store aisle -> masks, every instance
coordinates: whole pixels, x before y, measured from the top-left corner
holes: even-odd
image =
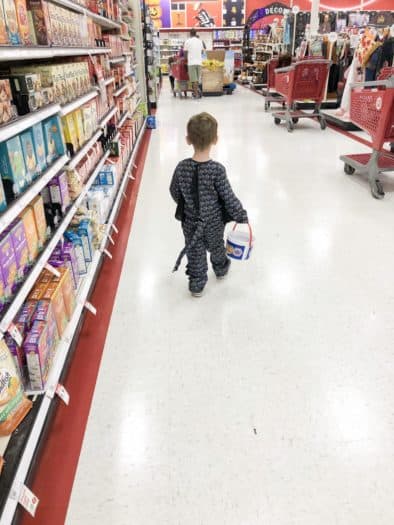
[[[157,130],[153,133],[122,276],[68,514],[67,525],[283,525],[392,525],[394,518],[393,484],[394,424],[392,407],[393,363],[392,357],[394,293],[394,244],[390,242],[394,215],[393,193],[388,193],[384,201],[373,200],[366,183],[355,177],[346,177],[338,157],[343,153],[364,151],[363,146],[329,130],[322,132],[311,122],[302,123],[291,136],[263,111],[263,99],[241,88],[232,97],[210,98],[199,101],[173,99],[167,91],[161,96]],[[231,275],[223,282],[217,282],[211,273],[204,298],[190,298],[183,270],[171,275],[171,269],[183,242],[168,191],[169,181],[177,161],[191,153],[184,140],[187,118],[201,110],[211,111],[219,120],[220,141],[214,155],[227,166],[232,185],[248,210],[257,240],[251,261],[232,265]]]

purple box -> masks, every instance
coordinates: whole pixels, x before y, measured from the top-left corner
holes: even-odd
[[[24,226],[22,221],[18,219],[11,225],[10,234],[15,255],[16,262],[18,270],[18,279],[22,279],[28,271],[29,263],[29,254],[27,241]]]
[[[31,301],[27,301],[22,307],[17,316],[15,321],[23,337],[25,337],[26,334],[30,329],[36,306],[36,302]]]
[[[68,187],[67,177],[64,172],[59,175],[55,177],[49,182],[49,187],[52,204],[58,204],[61,206],[62,214],[66,211],[70,204],[70,197]]]
[[[50,354],[48,344],[47,326],[45,322],[36,321],[33,325],[24,342],[23,348],[26,358],[29,377],[30,381],[30,385],[32,389],[44,389],[51,363]]]
[[[15,366],[23,383],[25,384],[26,375],[26,360],[25,355],[22,348],[18,346],[13,338],[7,332],[4,337],[6,344],[9,349],[14,361]]]
[[[71,275],[73,276],[74,286],[76,290],[79,284],[80,278],[78,263],[73,243],[69,242],[65,242],[63,248],[63,252],[62,257],[65,262],[69,262],[71,266]]]
[[[17,278],[17,274],[18,270],[14,251],[11,236],[9,233],[5,233],[0,240],[0,266],[2,270],[5,288],[5,295],[6,299],[11,297],[16,285]]]

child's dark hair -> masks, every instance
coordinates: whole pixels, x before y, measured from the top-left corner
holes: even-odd
[[[215,142],[217,135],[218,124],[216,119],[209,113],[203,112],[192,117],[187,124],[187,135],[190,142],[197,150],[203,150]]]

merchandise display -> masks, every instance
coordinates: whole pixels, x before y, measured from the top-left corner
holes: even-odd
[[[115,220],[144,129],[144,109],[142,29],[137,23],[139,17],[129,16],[133,23],[122,20],[122,13],[134,14],[132,7],[110,1],[60,4],[43,0],[16,0],[7,3],[0,32],[1,44],[12,46],[19,52],[9,64],[6,51],[0,67],[0,185],[0,317],[2,374],[6,369],[8,389],[1,391],[0,435],[10,435],[32,406],[31,393],[39,394],[33,405],[58,381],[87,297],[107,244],[108,230]],[[0,490],[0,522],[11,523],[17,503],[8,498],[8,490]],[[0,487],[4,476],[24,476],[16,459],[8,458],[0,477]],[[48,410],[52,399],[44,396],[36,411]],[[0,457],[8,451],[0,442]],[[23,453],[33,455],[34,448]]]

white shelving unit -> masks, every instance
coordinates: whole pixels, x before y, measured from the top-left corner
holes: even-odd
[[[11,525],[18,503],[19,497],[29,471],[52,402],[55,389],[61,376],[89,294],[99,268],[111,226],[115,220],[122,203],[123,195],[144,133],[145,120],[121,178],[107,221],[106,232],[100,250],[96,251],[87,273],[77,292],[77,306],[56,351],[56,356],[50,371],[45,391],[30,393],[42,397],[21,456],[15,462],[15,475],[4,506],[0,512],[0,525]],[[101,157],[84,185],[80,194],[67,211],[56,230],[51,235],[5,313],[0,319],[0,338],[4,336],[48,261],[54,249],[62,237],[110,154],[109,149]],[[60,157],[16,200],[0,216],[0,233],[7,227],[48,183],[56,175],[63,170],[74,170],[101,136],[106,125],[119,112],[118,108],[114,104],[101,119],[92,137],[70,159],[66,154]],[[0,46],[0,62],[29,61],[104,54],[110,54],[113,50],[103,47],[96,47]],[[0,127],[0,142],[7,140],[49,117],[54,115],[65,116],[100,95],[99,87],[93,87],[89,92],[66,104],[62,105],[55,103],[16,119]],[[120,56],[109,58],[110,65],[126,63],[126,71],[132,69],[131,75],[135,77],[137,88],[133,95],[139,90],[139,101],[145,100],[144,69],[142,42],[142,30],[140,24],[140,5],[136,2],[135,17],[130,19],[134,26],[129,28],[135,42]],[[122,27],[120,21],[115,21],[94,13],[85,7],[70,0],[49,0],[49,1],[90,18],[104,29],[119,31]],[[119,119],[115,140],[120,138],[122,126],[135,115],[137,109],[132,113],[126,110]],[[0,456],[5,453],[10,437],[0,438]],[[113,92],[115,99],[127,90],[128,82]],[[113,75],[104,80],[104,85],[108,86],[116,81]],[[122,39],[131,43],[129,37],[119,35]]]

